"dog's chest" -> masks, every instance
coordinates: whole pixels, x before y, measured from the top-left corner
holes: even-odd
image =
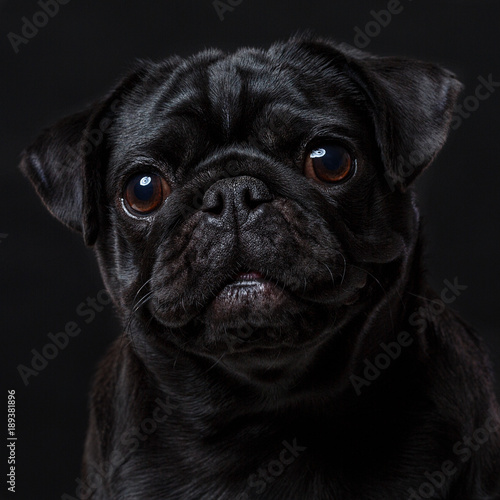
[[[257,436],[252,440],[230,440],[210,446],[200,446],[199,442],[183,443],[171,440],[163,445],[155,444],[139,451],[119,472],[120,478],[112,483],[119,489],[113,492],[113,499],[147,498],[151,500],[213,500],[357,500],[361,498],[373,500],[400,500],[414,484],[409,479],[416,467],[415,463],[400,463],[396,473],[396,464],[386,463],[381,459],[368,465],[366,458],[347,451],[348,440],[336,439],[325,429],[323,441],[319,439],[321,433],[311,442],[303,433],[297,437],[290,436],[282,440],[282,434]],[[376,492],[370,485],[384,477]],[[381,450],[373,441],[374,451]],[[428,463],[434,461],[429,457]]]

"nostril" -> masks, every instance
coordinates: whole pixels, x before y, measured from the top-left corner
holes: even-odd
[[[224,210],[224,204],[225,206],[224,198],[221,192],[210,192],[205,195],[201,209],[203,212],[210,213],[214,215],[221,215]]]
[[[264,185],[251,185],[244,188],[240,198],[244,206],[246,206],[249,210],[253,210],[265,203],[272,201],[272,196]]]
[[[254,198],[250,189],[245,189],[245,191],[243,194],[243,201],[246,206],[251,210],[253,210],[263,203],[263,200],[258,197]]]

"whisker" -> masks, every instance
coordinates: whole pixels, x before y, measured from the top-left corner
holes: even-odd
[[[214,363],[213,365],[204,372],[201,374],[203,375],[205,374],[216,366],[222,359],[225,355],[227,353],[223,353]]]
[[[340,285],[342,285],[344,281],[346,273],[347,263],[346,259],[343,253],[341,252],[338,253],[342,256],[344,262],[343,273],[341,278],[341,282]]]
[[[143,284],[138,290],[135,295],[133,301],[133,305],[137,299],[137,298],[139,294],[145,286],[149,284],[152,280],[152,277],[151,277],[143,283]],[[134,305],[133,306],[134,308]]]
[[[335,287],[335,282],[332,272],[326,263],[322,263],[327,269],[330,274],[332,282],[332,286]]]
[[[143,297],[141,299],[133,308],[132,310],[132,314],[133,314],[138,311],[138,309],[144,305],[150,299],[153,294],[153,291],[150,291]]]

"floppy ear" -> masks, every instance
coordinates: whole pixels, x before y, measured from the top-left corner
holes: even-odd
[[[457,97],[463,86],[457,79],[454,74],[434,64],[403,58],[375,57],[356,50],[345,53],[351,74],[364,90],[369,101],[379,147],[386,170],[386,177],[391,187],[405,190],[420,173],[428,166],[445,143]]]
[[[86,110],[63,119],[51,127],[44,130],[31,146],[23,152],[20,168],[33,184],[38,194],[51,213],[62,222],[71,228],[83,233],[86,243],[91,246],[95,241],[97,235],[98,223],[96,218],[85,208],[97,202],[98,193],[85,189],[90,182],[85,179],[86,175],[96,176],[95,169],[86,168],[86,152],[89,148],[86,143],[87,131],[95,111],[95,106]]]
[[[23,152],[20,169],[29,178],[43,202],[52,214],[67,226],[82,233],[86,244],[93,245],[97,239],[99,223],[99,208],[102,204],[101,190],[107,158],[107,146],[106,139],[108,130],[121,105],[122,97],[140,81],[154,64],[147,61],[140,61],[135,70],[120,83],[113,92],[84,111],[65,118],[46,130]]]

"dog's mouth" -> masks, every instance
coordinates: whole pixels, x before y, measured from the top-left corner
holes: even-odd
[[[259,282],[262,282],[264,278],[263,277],[262,273],[257,271],[251,270],[250,271],[242,272],[237,273],[233,283],[229,284],[230,287],[234,285],[238,286],[242,286],[253,285]]]
[[[227,298],[239,300],[249,294],[255,294],[264,293],[274,286],[269,280],[265,279],[262,273],[257,271],[252,270],[250,271],[240,272],[236,274],[233,280],[226,284],[222,290],[217,294],[217,298],[223,299]]]
[[[235,318],[249,318],[254,323],[259,323],[259,316],[266,316],[284,306],[290,300],[290,293],[276,283],[265,278],[261,272],[254,270],[248,270],[236,274],[232,280],[223,286],[209,306],[208,312],[212,320],[220,321],[226,324],[234,322]]]

